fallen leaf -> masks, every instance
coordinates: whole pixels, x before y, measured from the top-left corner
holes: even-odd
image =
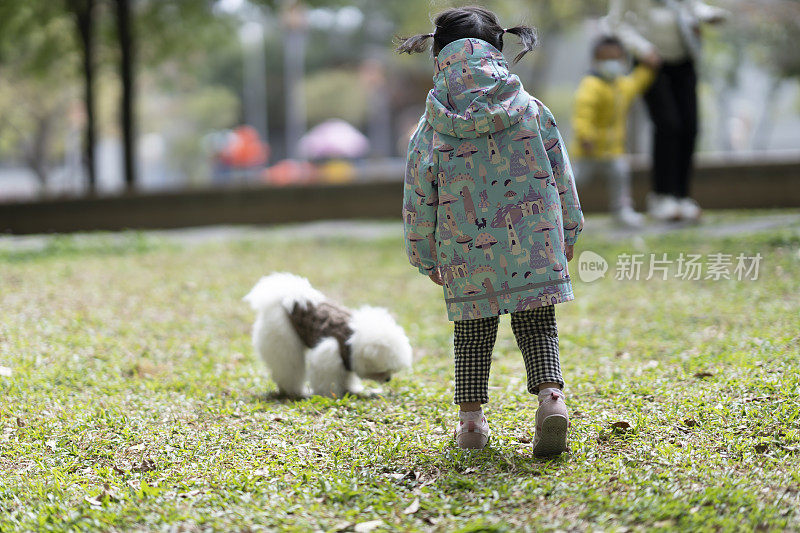
[[[85,495],[84,500],[91,505],[96,506],[102,506],[101,502],[95,498],[90,497]]]
[[[760,396],[758,397],[748,398],[743,401],[748,402],[755,402],[764,401],[768,400],[772,398],[772,396]]]
[[[130,451],[141,451],[145,449],[145,444],[143,443],[141,443],[130,447]]]
[[[18,427],[25,427],[26,425],[25,421],[22,418],[18,417],[17,416],[16,420]]]
[[[686,418],[688,419],[684,419],[683,424],[688,427],[694,427],[699,425],[697,421],[691,418]]]
[[[469,467],[463,471],[463,474],[468,475],[468,474],[477,472],[477,469],[473,467]]]
[[[13,373],[12,369],[9,367],[4,366],[0,366],[0,377],[11,377]]]
[[[144,458],[139,466],[132,468],[131,471],[140,473],[145,472],[156,470],[156,466],[154,461],[148,458]]]
[[[631,426],[628,422],[624,421],[618,421],[610,423],[612,427],[619,429],[626,430],[631,428]]]
[[[754,446],[756,453],[764,453],[768,449],[769,445],[768,443],[760,443],[762,444],[758,444]]]
[[[704,378],[713,376],[714,374],[710,372],[706,371],[702,371],[694,374],[694,377],[699,378]]]
[[[419,510],[420,506],[419,498],[415,498],[415,499],[405,510],[404,508],[403,514],[409,515],[415,513]]]
[[[102,493],[96,498],[102,500],[107,499],[110,501],[119,501],[120,499],[119,495],[116,492],[108,483],[105,483],[103,489]]]
[[[354,526],[354,531],[357,533],[368,533],[381,526],[384,524],[383,520],[373,520],[370,521],[359,523]]]
[[[523,436],[522,437],[518,437],[517,441],[524,444],[528,444],[532,442],[530,438]]]

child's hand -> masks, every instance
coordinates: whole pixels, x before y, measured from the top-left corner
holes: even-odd
[[[564,249],[566,257],[566,258],[568,262],[572,260],[574,252],[574,245],[565,245]]]
[[[429,273],[429,278],[435,283],[438,285],[443,286],[443,281],[438,267],[436,267],[430,275]]]
[[[640,58],[641,62],[650,68],[654,70],[659,69],[662,63],[662,59],[658,53],[653,50]]]

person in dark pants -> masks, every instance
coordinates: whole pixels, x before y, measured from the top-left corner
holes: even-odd
[[[719,23],[728,17],[728,12],[696,0],[611,0],[609,15],[604,20],[607,32],[615,34],[638,60],[649,64],[662,63],[654,84],[643,95],[654,127],[653,150],[653,189],[647,199],[649,215],[658,220],[699,219],[701,212],[699,205],[690,196],[690,182],[698,127],[697,84],[696,66],[701,52],[700,23]]]
[[[696,92],[697,78],[694,62],[689,60],[678,63],[663,63],[654,83],[643,95],[654,127],[653,152],[653,191],[660,195],[668,195],[681,200],[689,197],[689,185],[698,128],[697,112],[698,108]]]

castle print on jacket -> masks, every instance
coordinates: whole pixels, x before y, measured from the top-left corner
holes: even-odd
[[[475,38],[454,40],[443,48],[435,60],[434,88],[428,94],[425,111],[409,144],[402,211],[408,260],[424,274],[430,274],[437,267],[441,270],[448,319],[452,321],[485,317],[550,305],[574,299],[563,244],[574,244],[584,222],[566,149],[550,110],[524,90],[517,75],[510,73],[504,55],[488,42]]]

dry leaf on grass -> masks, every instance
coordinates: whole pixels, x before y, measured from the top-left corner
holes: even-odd
[[[144,458],[139,465],[131,469],[132,472],[136,472],[141,473],[156,470],[156,465],[154,461],[148,458]]]
[[[420,506],[419,498],[415,498],[415,499],[407,508],[403,510],[403,514],[410,515],[415,513],[419,510]]]
[[[18,427],[25,427],[26,425],[26,423],[22,418],[18,417],[17,416],[16,421]]]
[[[617,421],[611,423],[611,426],[617,429],[626,430],[630,429],[631,425],[626,421]]]
[[[383,520],[373,520],[370,521],[359,523],[354,526],[354,531],[357,533],[368,533],[381,526],[384,524]]]
[[[102,506],[102,502],[95,498],[93,498],[89,496],[85,496],[84,499],[86,502],[93,506]]]
[[[683,424],[688,427],[694,427],[699,425],[697,421],[691,418],[688,418],[683,420]]]
[[[704,378],[713,376],[714,374],[710,372],[706,371],[702,371],[694,374],[695,379],[696,378]]]
[[[769,444],[767,443],[763,443],[759,444],[758,444],[754,446],[756,453],[765,453],[769,446]]]

